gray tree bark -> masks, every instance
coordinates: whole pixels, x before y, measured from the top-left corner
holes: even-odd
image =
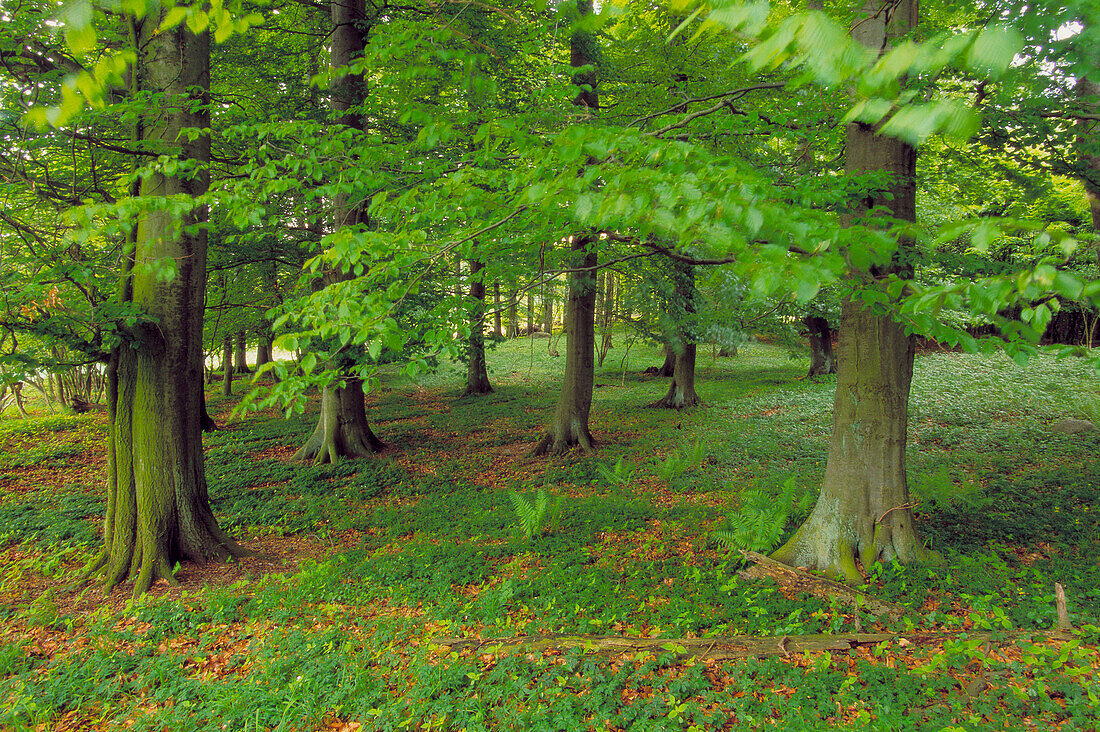
[[[908,411],[914,352],[912,341],[892,315],[865,307],[861,302],[849,300],[843,304],[840,329],[839,358],[832,433],[826,469],[819,498],[808,520],[772,557],[787,564],[817,569],[852,582],[862,581],[862,569],[877,561],[915,562],[928,556],[916,533],[910,506],[905,467]],[[847,127],[847,170],[852,173],[887,171],[894,176],[890,189],[864,202],[865,208],[884,207],[897,219],[915,221],[916,157],[914,148],[897,139],[880,136],[872,126],[854,122]],[[869,48],[886,51],[894,38],[917,25],[917,0],[869,0],[852,35]],[[870,285],[892,272],[905,272],[900,264],[850,275]]]

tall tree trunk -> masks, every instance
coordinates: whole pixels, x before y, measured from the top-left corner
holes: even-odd
[[[502,316],[500,292],[500,286],[498,281],[494,281],[493,285],[494,303],[494,336],[498,339],[504,338],[504,334],[502,328]]]
[[[927,556],[914,528],[905,471],[908,405],[913,366],[913,344],[901,325],[891,316],[850,300],[842,304],[838,371],[831,443],[821,491],[813,512],[796,534],[772,556],[785,563],[818,569],[853,582],[863,580],[858,560],[865,568],[877,560],[912,562]],[[900,140],[881,136],[870,126],[854,122],[847,127],[847,170],[854,174],[886,170],[894,175],[890,190],[865,202],[866,208],[886,207],[896,219],[915,221],[915,149]],[[870,0],[864,8],[864,17],[856,26],[852,36],[872,49],[887,50],[891,39],[916,26],[917,0]],[[849,276],[865,280],[881,279],[891,272],[907,273],[901,264],[869,272],[854,272]]]
[[[518,303],[519,293],[518,288],[513,288],[509,296],[508,318],[507,331],[506,335],[508,339],[517,338],[519,329]]]
[[[811,362],[807,377],[814,377],[836,373],[836,361],[834,356],[832,343],[833,331],[827,319],[819,315],[804,317],[803,322],[806,327],[811,357]]]
[[[1079,131],[1078,135],[1081,167],[1090,206],[1094,232],[1100,233],[1100,123],[1095,119],[1082,119],[1079,123]],[[1088,111],[1094,114],[1100,110],[1100,83],[1082,78],[1077,82],[1077,94],[1082,103]]]
[[[484,340],[485,286],[481,273],[484,268],[484,263],[478,260],[471,260],[469,265],[471,282],[470,291],[469,323],[470,328],[468,366],[465,395],[492,393],[493,389],[488,379]]]
[[[321,410],[316,427],[307,441],[293,456],[298,460],[312,460],[315,464],[334,463],[343,457],[363,457],[383,448],[384,444],[370,430],[365,414],[363,384],[360,379],[345,377],[342,385],[323,388]],[[330,5],[333,24],[331,63],[334,69],[345,68],[362,55],[373,17],[368,17],[365,0],[332,0]],[[366,84],[361,76],[346,74],[332,82],[332,107],[338,122],[362,130],[365,123],[357,109],[366,98]],[[361,227],[369,224],[365,207],[349,200],[347,194],[341,193],[334,199],[334,219],[337,227]],[[325,278],[328,283],[351,278],[351,273],[329,272]]]
[[[526,300],[527,311],[526,318],[527,322],[526,333],[529,337],[534,333],[534,292],[528,289]]]
[[[235,334],[235,345],[233,363],[235,373],[242,374],[249,374],[251,371],[247,363],[247,336],[246,332],[242,330]]]
[[[209,505],[201,442],[202,352],[206,249],[205,211],[197,208],[177,219],[164,208],[143,213],[137,225],[133,263],[127,263],[120,290],[123,299],[137,303],[156,324],[139,326],[132,335],[139,348],[116,347],[109,361],[107,395],[110,435],[108,443],[108,493],[104,529],[104,552],[87,567],[87,571],[105,570],[107,590],[132,577],[135,596],[146,591],[157,579],[175,583],[172,569],[177,561],[220,559],[247,553],[220,529]],[[152,15],[133,27],[134,44],[140,51],[133,87],[165,94],[137,133],[145,151],[200,163],[199,172],[185,178],[152,173],[141,181],[141,196],[200,196],[208,186],[209,136],[201,133],[194,138],[181,132],[185,129],[208,130],[209,35],[194,35],[185,25],[158,31],[160,16]],[[168,281],[158,277],[152,264],[167,259],[176,263],[176,275]]]
[[[570,274],[568,312],[570,316],[566,347],[566,357],[561,394],[548,432],[534,448],[533,455],[561,454],[576,446],[589,451],[595,446],[588,424],[593,392],[594,373],[596,282],[595,271],[597,256],[594,236],[575,236],[571,246],[573,254],[572,267],[584,269]]]
[[[595,445],[588,424],[594,384],[595,314],[597,294],[598,239],[590,233],[572,236],[567,311],[567,350],[562,389],[549,431],[535,447],[533,455],[560,454],[575,446],[590,451]],[[593,68],[598,59],[595,35],[578,24],[570,36],[570,64],[575,69],[586,68],[574,73],[573,81],[580,89],[573,103],[591,115],[598,110],[599,102],[596,90],[597,74]],[[592,12],[592,0],[576,0],[577,15],[582,18]]]
[[[222,371],[223,377],[221,389],[223,396],[232,396],[233,364],[233,343],[231,335],[226,334],[223,339],[223,352]]]
[[[544,330],[548,335],[552,336],[554,331],[553,296],[551,285],[548,283],[544,286],[543,301],[543,326]]]
[[[695,291],[694,266],[688,263],[676,262],[674,266],[675,292],[685,314],[685,323],[681,324],[678,335],[679,348],[669,348],[674,354],[672,379],[666,396],[648,406],[655,408],[666,408],[681,409],[699,405],[701,402],[695,390],[695,370],[697,346],[694,338]]]

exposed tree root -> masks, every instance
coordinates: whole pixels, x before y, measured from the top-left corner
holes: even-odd
[[[370,430],[363,408],[362,388],[359,381],[349,380],[345,388],[327,388],[323,391],[321,410],[316,427],[302,447],[293,455],[292,460],[311,461],[314,465],[335,464],[343,458],[359,458],[371,456],[387,446]]]
[[[863,592],[857,592],[847,585],[824,579],[755,552],[741,551],[742,555],[755,565],[739,573],[742,578],[753,579],[768,576],[788,588],[826,598],[843,598],[860,609],[878,615],[887,615],[892,619],[897,619],[908,611],[900,605],[880,599]]]
[[[696,395],[694,391],[688,391],[679,387],[674,381],[665,397],[646,405],[647,408],[664,408],[680,410],[703,405],[702,400]]]
[[[579,448],[584,451],[593,451],[596,447],[596,442],[586,427],[579,429],[573,428],[559,432],[552,430],[542,437],[530,454],[536,457],[551,455],[560,455],[568,452],[574,448]]]
[[[877,522],[871,517],[863,517],[858,526],[839,526],[840,513],[828,518],[828,512],[815,512],[788,542],[771,554],[771,559],[786,565],[822,571],[829,578],[853,584],[860,584],[865,580],[861,567],[868,567],[876,562],[925,563],[938,561],[939,555],[926,549],[918,540],[912,527],[910,512],[906,509],[895,517],[885,516]]]

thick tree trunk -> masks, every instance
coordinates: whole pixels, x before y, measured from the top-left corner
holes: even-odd
[[[593,396],[595,332],[594,321],[597,291],[595,269],[597,263],[596,240],[590,236],[576,236],[572,241],[573,265],[584,269],[570,275],[568,312],[571,320],[567,329],[566,358],[562,390],[549,431],[533,450],[533,455],[562,454],[575,446],[589,451],[596,445],[587,426]]]
[[[239,331],[235,336],[235,345],[233,363],[235,373],[242,374],[250,374],[251,371],[247,363],[247,339],[245,331]]]
[[[913,347],[902,326],[892,319],[864,308],[856,301],[843,305],[839,348],[839,363],[830,449],[820,496],[810,517],[789,542],[772,556],[786,564],[824,570],[828,575],[858,582],[861,578],[856,558],[866,567],[877,560],[911,562],[925,555],[914,529],[905,472],[908,402],[912,373]]]
[[[857,300],[843,303],[840,327],[839,358],[830,449],[820,495],[811,516],[773,557],[787,564],[817,569],[852,582],[863,581],[858,561],[865,568],[877,560],[912,562],[927,556],[914,528],[906,479],[905,455],[909,396],[913,367],[913,344],[890,314],[868,309]],[[915,221],[915,150],[897,139],[880,136],[869,126],[853,122],[847,129],[847,171],[855,174],[884,170],[894,175],[891,189],[863,203],[866,208],[884,207],[897,219]],[[889,39],[916,26],[916,0],[873,0],[866,5],[863,18],[852,35],[869,48],[888,49]],[[872,288],[873,280],[894,272],[908,273],[905,265],[897,264],[880,271],[851,273]]]
[[[217,431],[218,427],[215,421],[209,414],[205,400],[205,396],[203,393],[200,398],[201,406],[200,423],[202,433]]]
[[[256,366],[259,367],[271,362],[272,360],[272,347],[274,338],[270,332],[266,330],[258,335]]]
[[[669,349],[674,352],[672,380],[668,391],[665,397],[648,405],[654,408],[666,408],[681,409],[699,405],[701,401],[695,392],[695,369],[697,348],[694,336],[695,290],[694,267],[689,264],[676,262],[675,267],[675,289],[677,297],[682,306],[685,318],[679,329],[679,349]]]
[[[676,356],[676,351],[671,345],[666,343],[664,347],[665,358],[662,364],[657,370],[657,376],[668,377],[673,376],[675,372]]]
[[[366,456],[386,446],[370,430],[365,413],[362,380],[345,376],[343,387],[327,387],[323,390],[321,411],[313,433],[293,457],[298,460],[310,460],[317,464],[338,462],[341,457],[357,458]],[[333,25],[331,63],[337,69],[346,67],[363,54],[370,22],[364,0],[331,0],[331,14]],[[362,77],[347,74],[332,83],[332,106],[338,120],[347,126],[362,129],[365,124],[357,109],[366,96],[366,86]],[[337,227],[363,227],[369,224],[365,208],[349,200],[347,194],[338,194],[334,201],[334,218]],[[325,276],[328,282],[340,281],[352,276],[348,273],[330,272]]]
[[[295,454],[292,459],[311,461],[315,464],[337,463],[341,458],[353,458],[366,457],[383,449],[385,445],[371,430],[365,416],[362,385],[360,380],[348,378],[342,388],[328,387],[323,390],[320,416],[316,427],[308,440]]]
[[[200,225],[206,211],[195,210],[176,221],[164,209],[143,213],[137,226],[133,267],[128,262],[121,289],[123,299],[137,303],[155,322],[132,333],[139,348],[116,347],[108,366],[107,395],[110,435],[108,443],[108,491],[103,553],[88,566],[87,571],[105,570],[107,590],[132,577],[135,595],[145,592],[157,579],[175,583],[172,568],[178,561],[220,559],[247,553],[220,529],[209,505],[201,442],[203,309],[205,284],[206,232]],[[143,89],[166,93],[143,129],[142,144],[147,150],[205,164],[209,159],[209,137],[202,134],[193,139],[180,133],[185,128],[209,129],[206,92],[209,87],[209,40],[206,34],[195,36],[183,25],[156,33],[160,18],[152,15],[141,24],[137,75]],[[202,172],[185,179],[152,174],[141,182],[141,196],[196,196],[206,191],[208,176]],[[156,276],[153,264],[167,259],[174,261],[178,273],[168,281]]]
[[[477,260],[470,260],[470,273],[471,277],[469,319],[470,328],[468,366],[465,395],[493,393],[488,377],[484,341],[485,286],[480,273],[484,268],[484,263]]]
[[[695,368],[697,347],[695,343],[684,342],[681,350],[675,354],[673,376],[666,396],[659,400],[648,405],[653,408],[665,408],[680,409],[697,406],[702,403],[695,390]]]
[[[222,385],[222,392],[223,396],[232,396],[233,364],[233,348],[232,337],[228,334],[223,337],[223,351],[222,372],[223,376]]]
[[[811,358],[811,363],[807,377],[815,377],[836,373],[836,363],[833,351],[832,341],[833,331],[829,324],[827,319],[821,316],[807,316],[802,320],[807,329]]]

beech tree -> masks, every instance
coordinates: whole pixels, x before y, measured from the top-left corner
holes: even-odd
[[[829,454],[819,498],[808,520],[773,557],[790,565],[805,566],[856,582],[862,578],[857,561],[866,567],[879,560],[913,562],[927,554],[915,531],[905,471],[909,395],[913,371],[913,341],[896,315],[850,294],[843,303],[840,327],[839,359]],[[851,175],[882,171],[890,173],[890,186],[864,201],[860,215],[878,209],[901,221],[916,221],[916,152],[913,146],[895,137],[881,134],[873,125],[855,121],[847,127],[846,168]],[[870,0],[853,27],[853,37],[867,48],[883,53],[918,24],[917,0],[886,3]],[[849,272],[848,277],[863,288],[871,288],[891,275],[912,276],[905,242],[891,265]]]
[[[158,579],[174,583],[173,566],[183,560],[201,562],[248,553],[219,528],[209,504],[202,449],[202,340],[206,250],[205,209],[198,200],[207,189],[210,149],[208,100],[209,78],[209,34],[193,34],[184,23],[161,29],[161,14],[155,13],[134,21],[138,57],[131,74],[133,90],[157,94],[158,104],[146,111],[137,131],[142,150],[164,156],[173,163],[145,173],[139,193],[147,204],[136,225],[132,256],[126,260],[120,288],[122,301],[135,303],[145,316],[111,352],[108,370],[108,486],[103,551],[87,568],[105,572],[107,590],[132,577],[135,595],[143,593]],[[171,262],[171,272],[163,272],[164,262]]]
[[[305,443],[294,455],[294,459],[312,460],[317,464],[338,462],[341,457],[365,457],[382,449],[385,445],[370,429],[365,412],[362,379],[345,373],[341,382],[323,386],[320,414],[315,429]],[[362,129],[361,106],[366,96],[366,82],[360,75],[346,71],[348,67],[363,55],[367,33],[375,18],[368,16],[365,0],[332,0],[331,9],[333,26],[331,64],[344,75],[332,83],[332,107],[338,122],[354,129]],[[334,209],[335,227],[364,228],[369,226],[367,211],[362,203],[354,200],[345,192],[337,193]],[[351,273],[337,268],[326,275],[325,284],[351,279]]]
[[[570,239],[569,276],[568,294],[565,310],[566,353],[562,389],[548,432],[532,450],[535,455],[559,454],[575,446],[590,451],[595,445],[588,424],[594,387],[595,335],[595,314],[597,293],[597,237],[592,233],[574,234]],[[578,25],[570,36],[570,65],[576,70],[573,83],[580,88],[573,102],[588,115],[594,115],[599,108],[596,66],[599,57],[594,33]],[[577,0],[577,14],[581,20],[592,12],[591,0]]]
[[[672,361],[671,380],[667,394],[649,407],[680,409],[696,406],[701,402],[695,390],[695,368],[697,347],[695,337],[696,324],[691,321],[696,312],[695,301],[695,277],[694,266],[688,263],[677,261],[673,264],[674,289],[676,306],[683,309],[683,317],[680,322],[673,343],[666,347]]]

